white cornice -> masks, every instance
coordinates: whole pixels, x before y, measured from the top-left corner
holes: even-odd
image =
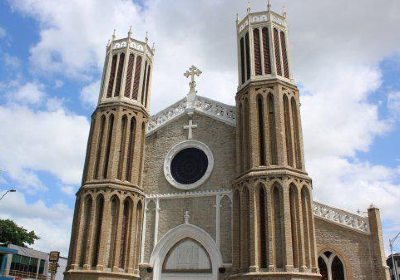
[[[194,100],[193,104],[189,104],[186,97],[182,99],[158,113],[150,118],[146,134],[146,136],[150,135],[167,124],[185,114],[192,114],[194,111],[199,113],[205,115],[234,127],[235,125],[235,107],[197,95]]]

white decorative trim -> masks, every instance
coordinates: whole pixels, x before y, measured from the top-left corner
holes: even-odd
[[[164,174],[168,182],[173,186],[179,189],[185,190],[189,190],[194,189],[198,187],[204,183],[209,177],[213,169],[214,163],[214,159],[213,155],[211,151],[207,145],[201,142],[194,140],[188,140],[178,144],[171,149],[168,153],[164,161]],[[196,182],[192,184],[182,184],[176,181],[173,177],[171,173],[171,163],[176,154],[181,151],[188,148],[196,148],[202,150],[206,155],[208,159],[208,166],[206,171],[202,178]]]
[[[188,97],[184,98],[163,110],[158,113],[150,118],[147,129],[146,135],[150,135],[173,120],[185,114],[191,114],[195,111],[203,114],[212,118],[223,122],[231,126],[235,126],[235,107],[228,105],[203,97],[196,95],[194,100],[188,101]]]
[[[212,280],[218,280],[218,269],[223,265],[222,257],[221,253],[212,237],[208,233],[202,229],[194,225],[190,224],[182,224],[177,227],[169,231],[160,239],[159,243],[155,246],[150,258],[150,266],[153,267],[153,280],[161,280],[162,268],[163,263],[166,256],[173,246],[182,240],[186,238],[190,238],[200,243],[210,256],[212,267]]]
[[[369,223],[368,218],[340,209],[330,206],[314,201],[314,216],[324,219],[349,228],[369,234],[370,232]]]
[[[220,189],[218,190],[198,191],[183,192],[177,193],[160,194],[154,195],[148,195],[145,200],[153,200],[156,198],[164,199],[179,198],[198,197],[215,196],[219,194],[223,196],[227,195],[232,201],[231,197],[232,191],[230,190]]]

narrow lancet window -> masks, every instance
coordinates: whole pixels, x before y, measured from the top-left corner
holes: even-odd
[[[241,82],[242,84],[245,83],[246,79],[245,74],[245,59],[244,42],[244,38],[241,38],[240,41],[240,62],[241,68],[240,66],[241,74]]]
[[[283,232],[282,230],[283,220],[282,205],[281,192],[278,188],[278,186],[275,186],[273,190],[273,201],[274,217],[275,239],[274,245],[275,257],[275,266],[278,268],[283,268],[284,249],[283,238],[282,236]]]
[[[233,260],[236,262],[233,264],[235,268],[239,268],[240,264],[241,256],[241,229],[240,231],[241,225],[241,209],[240,194],[238,190],[236,190],[234,196],[233,201],[234,205],[233,210],[233,231],[235,243],[234,241],[233,245],[233,251],[235,256],[236,254],[236,259],[234,255]]]
[[[142,105],[144,105],[145,104],[144,99],[146,81],[147,71],[147,60],[145,63],[144,72],[142,86],[141,101]]]
[[[118,67],[118,71],[116,81],[116,87],[115,91],[114,96],[120,96],[120,92],[122,80],[122,74],[125,58],[125,54],[121,52]]]
[[[116,177],[120,180],[122,179],[123,165],[124,161],[125,149],[127,125],[127,117],[125,114],[122,119],[121,128],[121,138],[119,156],[118,177]]]
[[[299,268],[300,256],[300,236],[299,231],[300,227],[299,222],[299,217],[298,208],[299,204],[298,193],[295,185],[291,185],[290,188],[289,194],[290,202],[290,206],[291,228],[292,238],[293,260],[293,264],[295,268]]]
[[[246,53],[246,80],[249,80],[251,75],[251,69],[250,52],[249,34],[250,33],[246,33],[245,37]]]
[[[127,73],[125,89],[125,93],[124,96],[128,98],[130,98],[131,92],[132,80],[132,76],[134,64],[134,60],[135,60],[134,54],[130,54],[129,57]]]
[[[97,179],[99,178],[99,169],[101,153],[103,145],[103,140],[104,138],[106,117],[104,115],[101,117],[101,121],[99,135],[97,146],[96,161],[94,174],[94,178]]]
[[[287,95],[284,95],[283,99],[284,103],[284,112],[285,132],[285,137],[287,160],[287,164],[292,167],[294,167],[293,162],[292,133],[290,119],[289,103]]]
[[[239,133],[239,144],[238,142],[239,149],[239,153],[240,163],[239,161],[240,167],[240,172],[244,172],[244,150],[243,146],[244,144],[243,139],[243,135],[242,135],[244,130],[243,127],[243,116],[244,118],[243,110],[243,106],[241,102],[239,105],[239,117],[238,115],[239,121],[239,125],[238,129]]]
[[[85,202],[84,209],[84,225],[82,234],[81,253],[80,264],[81,268],[85,264],[87,252],[89,238],[88,238],[90,226],[92,219],[92,199],[90,195],[88,195]]]
[[[271,159],[271,164],[273,165],[277,165],[278,163],[277,145],[276,134],[276,122],[274,102],[274,97],[272,93],[271,92],[268,96],[268,124],[269,130],[268,128],[269,134],[270,151]]]
[[[118,57],[117,54],[115,54],[112,59],[112,63],[111,68],[109,80],[107,92],[107,96],[108,98],[112,96],[112,94],[114,83],[116,68],[117,61]]]
[[[119,211],[119,201],[118,199],[115,195],[111,200],[111,206],[110,221],[109,225],[110,227],[110,232],[109,239],[107,243],[108,268],[112,268],[114,263],[115,253],[116,243],[117,227]]]
[[[103,217],[104,199],[102,195],[99,195],[99,196],[96,201],[96,211],[94,231],[94,242],[92,248],[92,265],[90,266],[94,267],[99,264],[98,263],[98,259],[100,248],[100,239],[102,228]]]
[[[127,255],[129,254],[128,248],[129,240],[129,236],[131,229],[130,230],[131,224],[132,204],[130,200],[126,199],[124,203],[124,207],[122,220],[121,239],[120,255],[119,266],[121,268],[125,268],[126,266],[125,264],[127,259]]]
[[[145,99],[144,106],[147,107],[148,98],[150,97],[148,97],[149,87],[150,75],[151,71],[151,67],[149,64],[147,72],[146,86],[146,90]]]
[[[139,88],[140,76],[142,61],[142,57],[140,56],[138,56],[136,60],[135,75],[132,98],[133,100],[137,100]]]
[[[139,174],[138,183],[140,184],[142,179],[144,154],[145,146],[145,122],[142,123],[141,132],[141,153],[139,167]]]
[[[287,53],[287,48],[286,44],[285,35],[283,31],[281,31],[280,36],[282,50],[282,54],[284,70],[284,76],[287,78],[289,78],[289,67]]]
[[[293,96],[291,100],[292,116],[294,131],[294,140],[295,148],[296,162],[296,166],[298,169],[302,169],[302,159],[301,152],[300,137],[298,113],[297,109],[297,105],[294,97]]]
[[[126,166],[126,174],[125,178],[127,181],[131,181],[132,169],[135,140],[136,122],[134,117],[132,117],[130,123],[129,136],[128,149],[126,161],[127,161]]]
[[[263,98],[260,94],[257,98],[258,119],[259,133],[259,162],[262,166],[266,165],[265,154],[265,143],[264,124],[264,113]]]
[[[271,74],[271,67],[270,48],[270,42],[268,28],[266,27],[265,26],[262,30],[263,47],[264,57],[264,68],[265,74]]]
[[[312,256],[311,254],[310,237],[311,239],[310,232],[310,201],[309,193],[306,187],[303,187],[301,194],[302,203],[303,227],[304,248],[305,252],[305,258],[306,262],[305,263],[308,268],[312,267],[311,266],[311,260]]]
[[[108,127],[108,132],[106,149],[105,154],[104,164],[103,173],[103,178],[108,178],[109,172],[108,168],[111,149],[112,136],[113,132],[114,116],[113,114],[110,114],[109,118]]]
[[[260,40],[260,33],[258,28],[255,28],[253,31],[254,50],[254,56],[255,74],[258,75],[262,75],[261,59]]]
[[[279,35],[278,31],[275,27],[274,32],[274,42],[275,54],[275,58],[277,74],[282,77],[281,55],[280,57],[281,50],[280,52]]]
[[[264,188],[261,184],[259,190],[259,244],[260,248],[259,253],[259,259],[260,267],[262,268],[266,268],[268,267],[267,256],[267,252],[269,252],[269,248],[267,248],[268,244],[267,239],[268,241],[267,230],[267,225],[266,198]]]

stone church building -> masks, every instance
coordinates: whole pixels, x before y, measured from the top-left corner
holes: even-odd
[[[101,87],[97,109],[93,112],[81,189],[77,193],[68,263],[65,280],[144,279],[148,280],[247,279],[318,280],[389,280],[385,258],[379,209],[371,205],[367,215],[360,215],[314,201],[312,197],[313,184],[305,169],[299,93],[293,78],[288,40],[286,13],[282,15],[272,12],[269,4],[267,11],[249,13],[241,20],[237,19],[238,81],[235,107],[197,95],[195,80],[202,72],[193,65],[184,75],[190,79],[190,91],[185,97],[153,116],[149,115],[151,81],[154,51],[147,43],[133,39],[130,30],[127,38],[117,39],[113,36],[107,47]]]

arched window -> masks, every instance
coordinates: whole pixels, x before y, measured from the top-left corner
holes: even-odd
[[[239,169],[241,173],[244,172],[244,153],[243,144],[244,146],[243,139],[243,135],[242,137],[243,129],[243,107],[242,102],[240,102],[239,107],[238,125],[239,137],[238,145],[239,151]]]
[[[132,170],[134,153],[135,138],[136,126],[136,121],[134,117],[132,117],[130,123],[129,135],[128,146],[127,159],[126,157],[127,162],[126,165],[126,169],[125,180],[130,181],[131,181]]]
[[[298,193],[297,188],[294,184],[291,184],[289,193],[290,205],[291,228],[292,237],[293,259],[293,264],[295,268],[299,268],[300,266],[301,245],[300,244],[300,234],[299,230],[300,230],[299,207],[299,197]]]
[[[135,57],[134,54],[130,54],[129,57],[127,73],[125,89],[125,93],[124,96],[128,98],[130,97],[131,92],[132,80],[132,76],[134,64]]]
[[[268,233],[268,220],[267,218],[268,216],[266,204],[266,197],[263,185],[260,185],[259,188],[259,244],[260,248],[259,253],[259,260],[260,268],[268,268],[268,264],[269,242],[266,241],[269,240]]]
[[[242,226],[241,224],[243,242],[242,251],[242,268],[244,268],[247,272],[250,265],[250,246],[251,242],[250,227],[250,206],[249,208],[250,198],[249,190],[246,186],[243,191],[243,195],[242,214],[241,212],[242,218]]]
[[[113,132],[114,116],[113,114],[110,114],[109,118],[108,127],[108,132],[106,149],[105,156],[103,174],[103,178],[107,178],[108,177],[109,169],[108,171],[110,153],[111,149],[112,136]]]
[[[318,263],[321,275],[322,275],[322,280],[345,280],[347,279],[345,271],[345,268],[342,261],[341,260],[336,254],[330,251],[325,251],[324,253],[320,255],[318,259]]]
[[[280,32],[280,37],[282,52],[283,63],[284,69],[284,76],[287,78],[289,78],[289,67],[288,62],[287,51],[286,44],[285,35],[283,31]]]
[[[244,131],[243,135],[245,146],[245,168],[246,170],[250,168],[251,163],[250,162],[250,154],[251,156],[250,147],[250,132],[249,134],[250,126],[250,119],[249,102],[248,98],[245,99],[244,114]]]
[[[144,154],[145,146],[145,122],[142,123],[141,132],[141,153],[139,165],[139,174],[138,183],[140,184],[142,179]]]
[[[122,81],[122,74],[124,63],[125,58],[125,54],[123,53],[121,53],[120,56],[118,68],[118,71],[116,81],[116,87],[115,91],[114,96],[119,96],[120,94],[121,85]]]
[[[119,155],[118,172],[118,179],[122,180],[123,167],[125,151],[126,136],[127,126],[127,117],[125,114],[122,119],[121,128],[121,138]]]
[[[99,178],[99,169],[101,153],[103,145],[103,140],[104,138],[106,117],[104,115],[101,117],[101,121],[99,134],[97,146],[96,158],[95,161],[96,161],[94,174],[94,178],[97,179]]]
[[[142,203],[140,200],[137,204],[136,211],[136,225],[135,230],[136,228],[135,245],[135,262],[134,264],[135,268],[138,268],[140,253],[139,247],[140,248],[141,247],[142,227],[143,226],[142,223],[143,216]]]
[[[243,84],[245,81],[245,59],[244,42],[244,38],[241,38],[240,41],[240,54],[241,76],[241,83]]]
[[[131,219],[133,203],[130,199],[126,199],[124,203],[123,210],[122,224],[121,231],[121,243],[119,261],[119,267],[122,268],[126,268],[126,262],[128,258],[129,252],[129,240],[131,229],[131,225],[132,219]]]
[[[146,86],[146,90],[145,99],[144,106],[147,107],[148,98],[149,86],[150,77],[151,71],[151,67],[149,64],[147,72]]]
[[[270,48],[270,44],[268,28],[266,27],[265,26],[262,30],[263,47],[264,57],[264,68],[265,74],[271,74],[271,67]]]
[[[311,268],[311,257],[312,259],[311,249],[310,238],[311,240],[310,231],[310,225],[311,221],[310,216],[311,215],[310,210],[310,198],[308,190],[306,186],[302,187],[301,196],[302,212],[303,218],[302,216],[303,222],[303,234],[304,242],[305,258],[306,262],[305,260],[306,267]]]
[[[265,143],[264,124],[264,116],[263,97],[260,95],[258,95],[257,98],[258,119],[259,143],[259,161],[260,165],[266,165],[265,154]]]
[[[245,37],[246,53],[246,80],[250,79],[251,73],[251,69],[250,64],[251,66],[250,55],[250,50],[249,37],[249,33],[246,33]]]
[[[293,162],[293,158],[292,139],[292,133],[290,119],[289,103],[288,98],[286,94],[285,93],[283,99],[284,103],[284,112],[285,132],[285,137],[287,160],[287,164],[292,167],[294,167]]]
[[[269,140],[270,146],[271,164],[273,165],[277,165],[278,163],[277,145],[276,138],[276,121],[275,112],[274,101],[274,97],[272,93],[271,92],[268,96],[268,125],[268,129],[270,141]]]
[[[274,222],[274,247],[275,259],[276,263],[275,264],[276,268],[284,268],[284,251],[283,236],[283,232],[282,228],[284,223],[283,221],[282,200],[280,186],[276,185],[273,188],[273,200]]]
[[[93,133],[96,124],[96,120],[93,116],[91,123],[87,145],[86,155],[85,160],[85,165],[83,174],[82,179],[82,184],[86,182],[88,179],[88,175],[89,163],[91,156],[92,149]]]
[[[104,200],[103,195],[99,195],[96,201],[96,214],[95,219],[96,217],[94,228],[94,239],[92,249],[92,267],[95,267],[98,263],[98,258],[100,246],[99,246],[102,227],[103,216]]]
[[[292,97],[291,100],[292,116],[294,131],[294,140],[295,148],[296,162],[296,166],[298,169],[302,169],[301,149],[300,148],[300,136],[298,118],[297,105],[294,97]]]
[[[260,44],[260,33],[258,28],[255,28],[253,31],[254,50],[254,56],[255,74],[258,75],[262,75],[261,61]]]
[[[132,99],[135,100],[137,100],[138,94],[141,70],[142,61],[142,57],[140,56],[138,56],[136,60],[135,75],[133,89]]]
[[[233,232],[234,236],[233,249],[234,254],[233,259],[234,264],[233,264],[235,268],[239,268],[240,267],[241,253],[241,221],[241,206],[240,195],[238,190],[236,190],[233,197],[233,205],[234,203],[233,212]]]
[[[116,53],[115,55],[113,55],[111,68],[109,80],[107,92],[107,96],[108,98],[112,96],[112,94],[114,83],[116,69],[117,59],[118,57]]]
[[[92,215],[92,197],[88,194],[85,201],[84,210],[84,222],[82,235],[81,252],[80,261],[80,265],[82,268],[85,263],[87,254],[89,238],[88,239],[90,226],[91,225]]]
[[[147,60],[145,63],[144,72],[142,84],[141,102],[143,106],[145,104],[144,100],[145,96],[144,97],[145,91],[146,82],[147,70]]]
[[[274,29],[274,42],[275,54],[275,58],[277,73],[280,76],[282,76],[281,60],[280,53],[279,34],[278,31],[275,27]]]
[[[110,229],[109,239],[107,243],[107,250],[108,264],[108,268],[112,268],[114,264],[115,253],[116,241],[117,227],[119,211],[119,201],[118,197],[114,196],[111,199],[111,211],[110,216],[109,231]]]

